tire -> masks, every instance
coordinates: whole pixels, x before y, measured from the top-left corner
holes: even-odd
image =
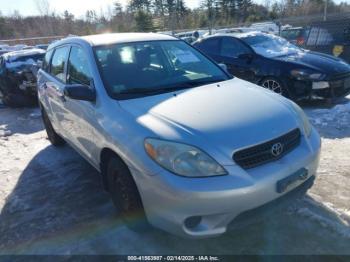
[[[274,92],[288,98],[290,97],[290,94],[284,82],[274,77],[265,77],[260,83],[261,86]]]
[[[65,140],[60,136],[57,134],[52,125],[44,109],[41,110],[42,114],[42,117],[43,121],[47,134],[48,138],[52,145],[58,147],[58,146],[62,146],[65,144]]]
[[[111,196],[113,202],[118,212],[128,228],[134,231],[139,232],[147,231],[150,227],[145,214],[141,198],[139,192],[131,174],[126,164],[121,161],[118,157],[112,155],[109,159],[106,166],[106,174],[109,192]]]

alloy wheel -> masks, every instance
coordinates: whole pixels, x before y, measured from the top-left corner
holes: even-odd
[[[278,81],[271,79],[267,79],[263,81],[262,85],[263,87],[272,91],[278,94],[283,95],[283,89],[281,85]]]

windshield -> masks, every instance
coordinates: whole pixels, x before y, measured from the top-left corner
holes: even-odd
[[[119,44],[97,47],[95,49],[95,53],[102,77],[110,95],[118,99],[125,99],[168,92],[187,88],[191,88],[205,84],[228,80],[229,76],[216,65],[196,50],[185,43],[181,41],[151,41],[147,42],[142,42]]]
[[[246,37],[242,38],[242,40],[252,47],[256,53],[268,58],[273,57],[288,55],[289,54],[301,52],[303,50],[298,47],[292,44],[286,40],[280,37],[271,35],[256,34],[258,35],[250,35]]]

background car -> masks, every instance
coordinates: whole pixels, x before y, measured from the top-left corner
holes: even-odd
[[[281,37],[282,37],[294,44],[297,45],[301,46],[304,45],[308,36],[307,32],[306,31],[303,27],[288,27],[290,28],[283,29],[281,32]]]
[[[276,35],[277,35],[280,33],[280,29],[279,25],[272,21],[268,22],[264,22],[254,23],[248,27],[253,30],[262,32],[269,33]]]
[[[0,99],[3,104],[10,106],[30,106],[37,103],[36,75],[45,54],[45,51],[41,49],[28,49],[30,50],[25,50],[6,53],[0,56]]]
[[[47,49],[49,45],[47,44],[37,44],[35,47],[40,49],[47,50]]]
[[[253,82],[280,94],[295,100],[316,98],[331,99],[344,96],[350,92],[350,65],[342,60],[332,56],[320,53],[308,51],[300,48],[277,36],[258,32],[251,33],[213,36],[198,41],[193,45],[218,63],[222,63],[226,65],[230,73],[240,78]]]

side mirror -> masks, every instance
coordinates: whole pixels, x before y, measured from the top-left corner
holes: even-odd
[[[96,99],[96,93],[94,89],[86,85],[80,84],[75,84],[71,85],[65,86],[64,95],[72,99],[77,100],[87,101],[94,102]]]
[[[221,63],[219,64],[218,64],[224,71],[228,73],[228,66],[227,68],[226,64]]]
[[[244,53],[246,54],[241,54],[237,57],[240,59],[250,61],[252,60],[254,56],[252,55],[254,54],[248,53]]]

